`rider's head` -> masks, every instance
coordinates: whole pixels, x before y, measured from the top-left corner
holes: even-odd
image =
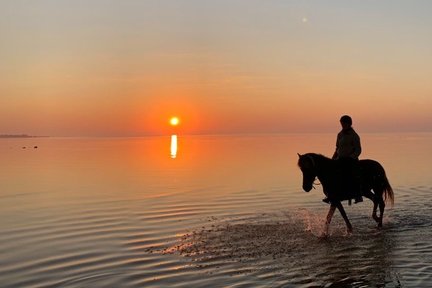
[[[343,115],[340,119],[340,122],[342,126],[344,129],[349,128],[352,126],[352,119],[351,117],[347,115]]]

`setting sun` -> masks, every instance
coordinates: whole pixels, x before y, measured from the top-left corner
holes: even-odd
[[[170,124],[173,126],[177,126],[180,122],[179,118],[177,117],[172,117],[170,120]]]

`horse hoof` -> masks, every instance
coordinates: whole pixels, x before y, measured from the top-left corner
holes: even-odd
[[[322,232],[320,236],[318,237],[321,239],[326,239],[331,235],[327,232]]]

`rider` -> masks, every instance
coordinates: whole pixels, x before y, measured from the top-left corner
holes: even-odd
[[[336,149],[332,158],[339,161],[343,170],[347,172],[346,176],[352,180],[353,184],[351,188],[354,189],[354,193],[355,203],[363,202],[360,184],[360,174],[359,167],[358,158],[361,153],[361,145],[359,136],[352,127],[352,119],[349,115],[345,115],[340,118],[342,129],[338,134],[336,144]],[[322,200],[327,203],[329,202],[328,197]]]

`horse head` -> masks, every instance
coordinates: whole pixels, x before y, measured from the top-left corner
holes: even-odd
[[[298,164],[299,167],[302,172],[303,176],[303,182],[302,186],[305,192],[309,192],[313,188],[313,184],[315,179],[317,175],[316,170],[316,166],[315,161],[312,154],[306,154],[300,155],[302,154],[297,153],[299,157]]]

